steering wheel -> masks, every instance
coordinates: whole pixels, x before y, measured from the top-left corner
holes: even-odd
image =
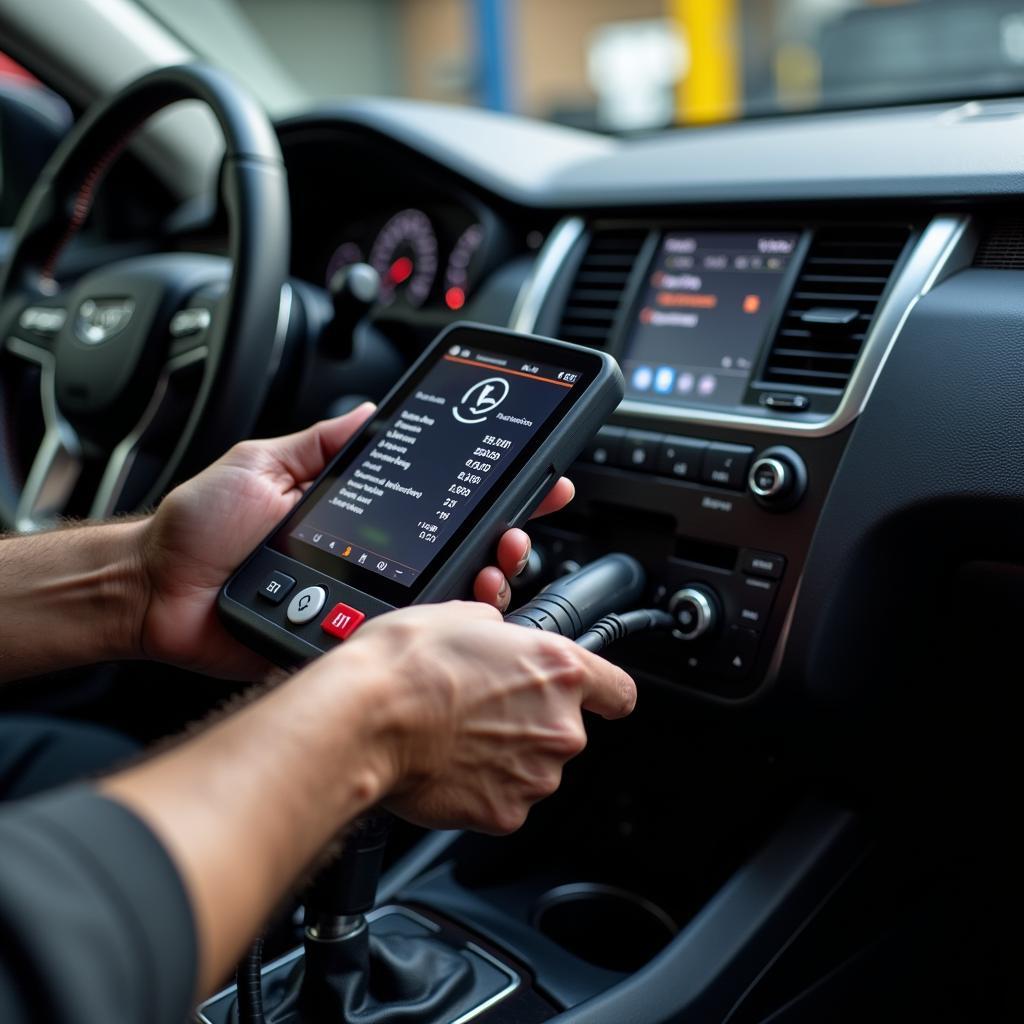
[[[17,215],[10,258],[0,281],[0,381],[5,399],[0,415],[0,519],[21,530],[36,529],[63,514],[98,518],[152,504],[177,480],[203,467],[253,429],[280,359],[288,320],[289,197],[281,152],[272,126],[257,102],[223,73],[202,65],[186,65],[154,70],[88,111],[54,154]],[[102,178],[142,125],[162,109],[183,100],[199,100],[213,112],[226,142],[221,183],[229,227],[230,259],[196,253],[170,252],[128,258],[88,272],[65,287],[56,279],[58,260],[85,221]],[[10,412],[12,388],[25,385],[38,377],[45,430],[33,457],[18,456],[25,443]]]

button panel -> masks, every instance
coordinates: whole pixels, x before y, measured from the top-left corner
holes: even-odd
[[[748,446],[711,442],[689,437],[615,427],[603,427],[583,452],[582,461],[601,466],[610,466],[687,481],[702,482],[711,486],[743,491],[747,486],[747,475],[754,449]]]

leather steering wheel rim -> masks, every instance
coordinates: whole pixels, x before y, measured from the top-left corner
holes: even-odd
[[[176,481],[205,467],[232,444],[252,434],[280,357],[284,339],[279,320],[285,304],[290,242],[289,196],[282,154],[272,125],[257,101],[223,72],[205,65],[190,64],[153,70],[87,111],[54,153],[16,218],[10,258],[0,281],[0,338],[6,359],[12,352],[41,364],[44,414],[49,401],[48,432],[66,427],[53,387],[62,352],[80,360],[91,358],[78,338],[70,337],[77,310],[65,308],[66,321],[50,344],[25,329],[19,317],[33,300],[60,306],[54,271],[60,253],[85,220],[100,180],[140,127],[160,111],[183,100],[198,100],[211,109],[226,142],[220,182],[229,224],[230,276],[217,312],[190,351],[201,352],[202,372],[189,412],[160,471],[146,491],[142,505],[152,504]],[[0,515],[6,524],[30,529],[33,523],[17,521],[27,480],[20,479],[12,417],[0,415]],[[166,315],[153,329],[167,331]],[[183,364],[180,344],[174,358]]]

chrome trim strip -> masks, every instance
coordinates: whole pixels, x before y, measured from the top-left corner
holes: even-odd
[[[268,376],[271,381],[279,369],[284,350],[288,330],[291,320],[294,296],[292,286],[285,281],[281,288],[278,313],[272,350],[268,362]]]
[[[466,1024],[504,999],[518,988],[521,983],[520,974],[472,941],[467,941],[464,946],[510,979],[509,985],[472,1010],[454,1020],[450,1024]],[[405,906],[386,905],[370,912],[365,915],[368,922],[384,916],[397,914],[415,922],[436,933],[440,931],[439,925]],[[195,1011],[195,1019],[201,1024],[213,1024],[204,1011],[208,1007],[236,990],[236,985],[230,985],[203,1002]],[[303,953],[304,947],[300,946],[261,968],[261,976],[266,974],[298,959]]]
[[[820,421],[797,421],[784,416],[755,415],[673,406],[627,398],[619,405],[617,413],[672,423],[705,424],[794,437],[824,437],[846,428],[863,411],[892,349],[914,307],[936,284],[969,261],[971,254],[970,216],[955,214],[935,215],[922,233],[876,315],[847,388],[836,411]],[[517,304],[518,315],[512,319],[513,330],[531,332],[560,267],[553,262],[556,251],[566,254],[584,228],[581,218],[570,218],[558,224]],[[571,239],[568,245],[561,244],[562,234]]]
[[[586,226],[582,217],[572,216],[559,221],[552,230],[539,253],[532,270],[518,293],[509,322],[510,329],[524,333],[533,333],[544,304],[557,276],[573,247],[582,235]]]

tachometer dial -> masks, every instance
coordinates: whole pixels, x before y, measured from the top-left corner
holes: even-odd
[[[474,257],[484,240],[484,229],[478,222],[467,228],[456,241],[449,258],[445,274],[444,287],[444,302],[451,310],[459,310],[465,303],[469,293],[470,281],[470,267]]]
[[[354,264],[363,262],[364,258],[363,253],[359,245],[352,241],[344,241],[336,248],[328,263],[325,274],[325,283],[329,289],[336,274]]]
[[[431,221],[421,210],[407,209],[394,215],[384,226],[374,242],[370,255],[370,263],[381,277],[381,303],[390,305],[400,293],[413,307],[421,306],[428,297],[433,287],[438,267],[438,243]]]

